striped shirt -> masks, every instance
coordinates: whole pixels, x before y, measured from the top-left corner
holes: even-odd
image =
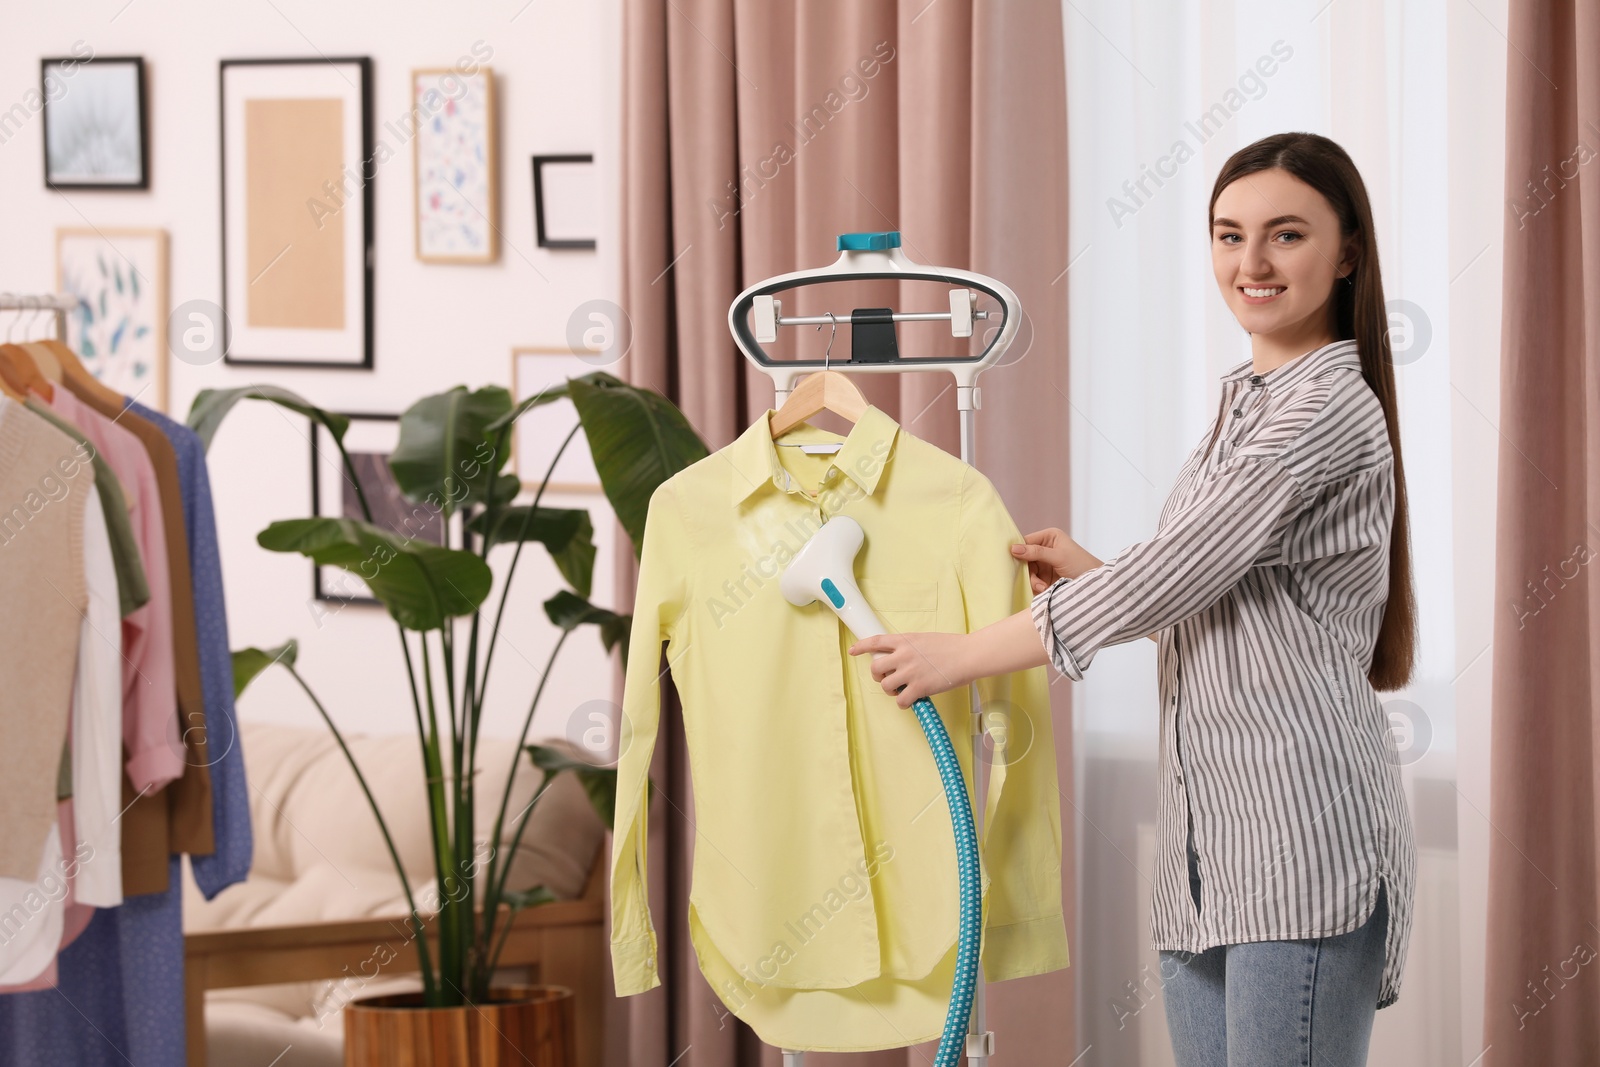
[[[1032,599],[1033,618],[1056,669],[1078,680],[1099,649],[1159,631],[1160,789],[1151,923],[1154,948],[1197,952],[1221,944],[1319,937],[1353,931],[1370,917],[1381,884],[1390,910],[1379,1008],[1396,1000],[1409,935],[1416,865],[1412,828],[1385,709],[1366,677],[1386,604],[1394,498],[1393,455],[1380,402],[1364,380],[1354,339],[1325,345],[1258,376],[1247,359],[1224,373],[1218,418],[1188,457],[1161,512],[1156,534],[1074,579],[1059,579]],[[1191,831],[1202,883],[1197,910],[1188,878],[1187,843]]]

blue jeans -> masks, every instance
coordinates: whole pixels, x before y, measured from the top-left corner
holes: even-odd
[[[1167,1020],[1178,1067],[1361,1067],[1365,1064],[1385,959],[1388,902],[1382,889],[1368,922],[1348,933],[1318,938],[1223,945],[1202,952],[1160,951],[1159,956]],[[1198,909],[1201,894],[1198,860],[1190,840],[1188,855],[1191,889]]]

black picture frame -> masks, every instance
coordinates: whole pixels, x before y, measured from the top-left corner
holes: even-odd
[[[544,188],[542,169],[546,164],[594,163],[592,154],[565,154],[561,155],[536,155],[532,157],[532,169],[537,245],[542,248],[576,250],[595,250],[596,239],[569,239],[548,237],[545,216]]]
[[[323,517],[323,464],[319,459],[323,447],[330,449],[330,462],[336,461],[337,451],[330,439],[324,447],[327,431],[317,419],[309,418],[311,485],[311,514],[313,518]],[[481,539],[467,528],[477,509],[470,506],[460,510],[457,517],[446,523],[440,522],[441,541],[425,538],[431,543],[477,552],[481,550]],[[324,578],[324,566],[312,562],[313,596],[316,601],[382,607],[381,602],[371,596],[342,594],[331,590]],[[339,412],[355,427],[362,423],[394,424],[397,437],[400,415],[391,413]],[[366,484],[368,503],[377,511],[381,509],[371,484]],[[361,513],[345,508],[339,517],[362,518]],[[385,468],[382,475],[392,487],[393,477]],[[374,455],[362,449],[357,455]],[[387,528],[400,533],[391,524]]]
[[[85,58],[74,56],[40,58],[40,92],[43,103],[41,115],[43,134],[43,172],[45,188],[55,190],[143,191],[150,189],[149,123],[147,81],[143,56],[92,56]],[[61,181],[52,177],[53,171],[50,133],[53,96],[50,85],[51,68],[63,65],[74,67],[129,65],[133,66],[137,97],[138,179],[125,181]],[[69,79],[75,71],[65,74]]]
[[[374,358],[375,177],[377,168],[374,137],[372,58],[364,56],[331,57],[236,58],[219,60],[218,77],[219,186],[221,261],[221,306],[225,322],[232,323],[228,313],[228,220],[227,173],[228,129],[226,101],[228,69],[255,66],[299,66],[318,67],[354,64],[359,72],[361,140],[360,150],[362,195],[361,215],[362,227],[362,337],[360,361],[240,356],[227,349],[222,360],[227,365],[327,370],[373,370]],[[236,337],[239,331],[230,328],[230,336]]]

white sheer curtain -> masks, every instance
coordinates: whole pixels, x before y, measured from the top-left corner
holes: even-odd
[[[1497,138],[1451,108],[1450,67],[1468,43],[1490,54],[1493,5],[1448,13],[1442,0],[1380,0],[1343,4],[1317,0],[1216,0],[1203,4],[1064,0],[1070,137],[1071,267],[1057,283],[1068,288],[1071,323],[1073,536],[1102,559],[1149,535],[1177,469],[1215,412],[1221,370],[1249,355],[1248,340],[1224,305],[1210,272],[1206,207],[1214,177],[1231,152],[1270,133],[1304,129],[1331,137],[1348,150],[1369,185],[1395,342],[1421,632],[1419,668],[1408,691],[1385,695],[1407,760],[1405,773],[1420,852],[1416,917],[1401,999],[1377,1016],[1371,1060],[1461,1066],[1474,1056],[1481,984],[1462,977],[1461,958],[1481,960],[1481,929],[1461,924],[1458,897],[1455,682],[1466,660],[1457,650],[1452,449],[1460,455],[1461,392],[1451,384],[1451,332],[1467,287],[1452,285],[1469,268],[1498,273],[1498,238],[1486,264],[1473,260],[1460,205],[1481,192],[1481,174],[1461,174],[1448,165],[1464,140]],[[1148,916],[1155,813],[1156,694],[1155,644],[1139,641],[1100,652],[1076,702],[1080,924],[1073,941],[1079,994],[1080,1048],[1092,1045],[1097,1064],[1172,1063]]]

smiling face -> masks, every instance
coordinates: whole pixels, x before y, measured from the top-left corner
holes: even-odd
[[[1353,242],[1342,240],[1337,214],[1320,192],[1284,170],[1275,168],[1244,175],[1224,188],[1215,201],[1211,245],[1214,272],[1222,295],[1241,326],[1254,337],[1258,365],[1266,355],[1272,361],[1291,358],[1335,339],[1332,296],[1333,285],[1354,267]]]

